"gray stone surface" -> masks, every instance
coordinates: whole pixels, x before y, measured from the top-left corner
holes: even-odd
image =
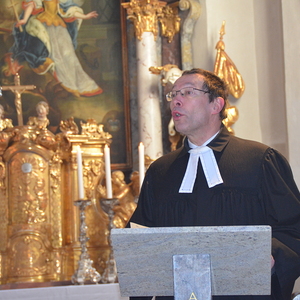
[[[270,284],[271,230],[269,226],[224,226],[220,227],[173,227],[157,228],[113,229],[111,237],[117,266],[121,295],[126,296],[169,296],[174,295],[173,272],[173,255],[196,254],[209,254],[211,258],[212,290],[212,295],[266,295],[270,293]]]
[[[186,254],[184,255],[174,255],[173,258],[174,291],[174,296],[175,300],[197,299],[198,300],[211,300],[211,262],[209,254],[198,254],[192,255]]]

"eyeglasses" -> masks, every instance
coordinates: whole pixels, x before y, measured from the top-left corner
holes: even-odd
[[[199,89],[192,87],[187,87],[176,91],[172,91],[166,94],[166,97],[167,101],[171,101],[176,97],[178,93],[180,93],[182,97],[188,98],[192,97],[196,95],[195,91],[200,91],[206,94],[207,93],[211,93],[208,91],[204,91],[206,90]]]

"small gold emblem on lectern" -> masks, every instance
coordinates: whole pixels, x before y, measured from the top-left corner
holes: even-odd
[[[192,293],[189,299],[190,300],[197,300],[197,299],[194,293]]]

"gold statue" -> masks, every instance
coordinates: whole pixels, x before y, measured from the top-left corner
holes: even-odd
[[[47,117],[47,116],[49,112],[49,107],[48,103],[44,101],[40,101],[36,106],[37,117],[29,117],[29,121],[28,121],[27,125],[35,126],[41,129],[43,128],[47,128],[48,124],[49,126],[49,121]]]
[[[112,173],[113,193],[114,197],[119,199],[119,204],[114,207],[114,211],[115,213],[113,223],[117,228],[121,228],[125,227],[136,207],[136,203],[134,200],[135,198],[132,191],[131,186],[126,183],[124,179],[125,177],[123,171],[115,171]]]

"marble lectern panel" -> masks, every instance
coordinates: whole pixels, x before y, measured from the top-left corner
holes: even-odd
[[[112,244],[116,261],[121,294],[123,296],[174,296],[173,271],[173,255],[196,254],[209,254],[211,258],[211,269],[212,295],[270,295],[271,277],[270,261],[271,257],[271,226],[221,226],[219,227],[182,227],[113,229],[111,234]]]

